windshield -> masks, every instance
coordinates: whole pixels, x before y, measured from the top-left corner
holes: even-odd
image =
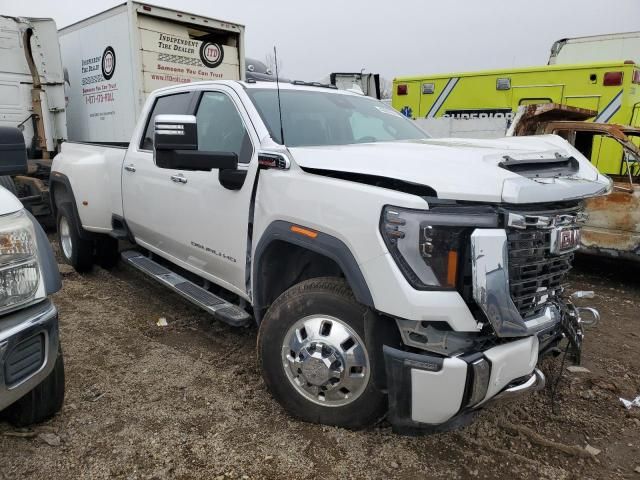
[[[283,128],[286,145],[292,147],[342,145],[428,138],[427,134],[399,113],[383,103],[369,98],[324,91],[292,90],[280,90]],[[282,144],[278,106],[277,90],[248,88],[247,91],[275,142]]]

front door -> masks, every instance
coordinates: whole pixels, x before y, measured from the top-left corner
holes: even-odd
[[[241,189],[231,190],[221,184],[218,170],[176,172],[184,177],[185,183],[176,184],[175,208],[181,212],[173,219],[179,231],[180,245],[175,255],[190,266],[192,271],[204,272],[216,278],[215,282],[237,293],[246,294],[248,286],[245,275],[247,263],[247,243],[251,195],[257,168],[257,136],[250,125],[241,103],[232,90],[222,89],[202,92],[196,112],[198,131],[198,149],[202,151],[233,153],[237,154],[239,169],[247,169],[247,174]]]

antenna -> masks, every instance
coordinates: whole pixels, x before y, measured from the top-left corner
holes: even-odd
[[[285,141],[283,125],[282,118],[282,113],[280,96],[279,79],[278,69],[277,50],[274,45],[274,59],[275,65],[276,81],[277,91],[278,107],[280,127],[281,138],[283,146],[286,145]]]

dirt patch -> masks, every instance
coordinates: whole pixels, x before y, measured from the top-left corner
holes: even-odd
[[[393,434],[387,424],[361,433],[302,423],[289,418],[266,392],[255,359],[256,329],[233,329],[215,321],[195,307],[122,265],[110,272],[98,269],[84,276],[66,271],[63,290],[54,297],[59,310],[67,376],[67,392],[64,410],[52,420],[29,431],[17,433],[9,424],[0,423],[0,478],[280,478],[310,478],[320,473],[327,478],[504,478],[561,479],[640,478],[633,470],[640,465],[640,408],[625,410],[617,397],[633,398],[640,394],[640,269],[626,265],[586,260],[577,267],[571,278],[571,288],[596,290],[596,300],[582,301],[600,308],[602,323],[587,334],[583,364],[592,373],[567,373],[558,388],[556,413],[552,410],[547,390],[515,403],[485,409],[471,426],[459,431],[423,437],[404,437]],[[544,369],[550,374],[559,369],[561,358],[545,361]],[[595,456],[581,454],[588,444],[601,452]],[[168,327],[157,327],[159,317],[167,318]]]

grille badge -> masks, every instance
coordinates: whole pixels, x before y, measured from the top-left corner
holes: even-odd
[[[551,234],[550,253],[555,255],[559,255],[574,251],[580,247],[580,227],[555,227]]]
[[[507,219],[507,224],[509,227],[521,230],[529,228],[551,229],[557,227],[584,224],[588,218],[587,212],[577,212],[573,214],[544,215],[524,214],[508,212]]]

